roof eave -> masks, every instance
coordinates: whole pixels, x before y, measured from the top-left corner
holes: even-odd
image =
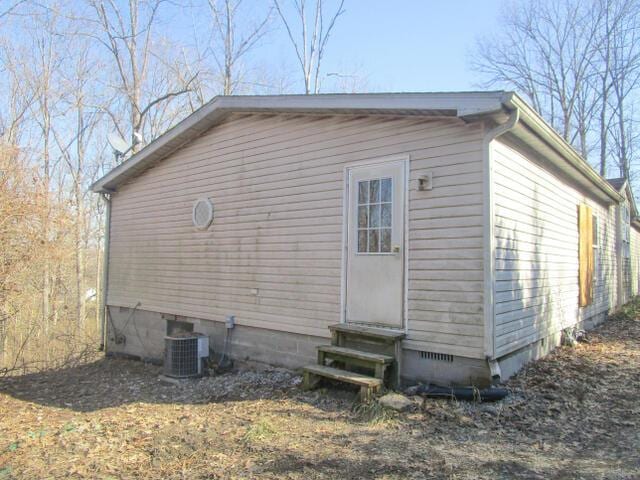
[[[512,92],[509,92],[504,95],[503,103],[508,109],[520,109],[520,122],[530,128],[536,135],[561,156],[572,166],[576,173],[576,177],[581,176],[586,179],[595,186],[608,198],[610,202],[620,202],[624,200],[623,196],[593,169],[569,144],[554,130],[543,120],[541,116],[516,94]]]
[[[98,193],[112,193],[121,182],[117,182],[124,177],[130,178],[135,175],[137,171],[144,168],[155,159],[160,159],[174,151],[189,140],[180,141],[187,131],[194,130],[201,126],[203,131],[209,128],[204,126],[203,122],[208,118],[215,121],[226,113],[223,109],[218,106],[218,96],[178,124],[173,127],[131,157],[115,167],[89,187],[92,191]]]
[[[589,184],[597,187],[597,196],[610,201],[620,202],[624,197],[607,182],[519,96],[511,92],[469,92],[465,93],[393,94],[351,94],[216,97],[211,101],[159,137],[129,159],[113,169],[90,187],[93,192],[111,193],[122,183],[135,176],[155,162],[161,160],[223,120],[231,112],[253,112],[337,114],[381,114],[439,116],[459,117],[466,121],[473,121],[501,112],[520,109],[520,122],[533,131],[537,137],[573,167],[570,174],[584,183],[585,178]]]
[[[400,94],[346,94],[263,96],[218,96],[170,129],[123,163],[119,165],[91,185],[90,190],[100,193],[110,193],[126,180],[133,177],[153,163],[169,155],[194,138],[208,130],[231,112],[259,113],[264,112],[287,113],[348,114],[407,115],[443,116],[467,118],[489,114],[503,109],[501,101],[504,92],[470,93]]]

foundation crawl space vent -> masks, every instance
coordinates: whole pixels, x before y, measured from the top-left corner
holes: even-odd
[[[452,363],[454,359],[453,355],[433,352],[420,351],[420,358],[423,359],[433,360],[445,362]]]

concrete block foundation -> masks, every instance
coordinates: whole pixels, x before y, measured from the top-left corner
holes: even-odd
[[[331,339],[326,338],[238,325],[228,331],[224,323],[183,316],[170,315],[128,307],[110,306],[107,329],[107,354],[130,356],[161,364],[164,356],[164,338],[171,329],[182,328],[209,335],[213,355],[220,355],[224,349],[225,335],[229,335],[227,354],[233,359],[245,362],[255,362],[295,369],[316,363],[318,345],[329,344]],[[403,386],[419,383],[432,383],[444,386],[487,386],[492,380],[487,360],[403,349],[401,379]],[[543,357],[561,344],[561,331],[530,344],[517,351],[498,359],[503,381],[515,374],[526,364]],[[603,314],[578,322],[576,329],[589,329],[605,320],[607,314]]]
[[[167,326],[182,322],[193,324],[193,331],[208,335],[210,339],[210,347],[215,355],[220,355],[224,349],[225,335],[229,335],[227,354],[235,360],[257,362],[294,369],[315,362],[317,356],[316,349],[318,345],[330,343],[330,338],[325,338],[237,325],[228,331],[224,323],[183,316],[170,315],[124,307],[110,306],[109,310],[107,350],[109,354],[133,356],[150,362],[162,362],[164,355],[164,338],[167,334]]]
[[[487,362],[481,359],[474,359],[450,355],[445,355],[404,349],[403,354],[403,362],[402,383],[407,386],[418,383],[431,383],[443,386],[466,386],[473,385],[479,387],[487,386],[490,382],[490,374]]]

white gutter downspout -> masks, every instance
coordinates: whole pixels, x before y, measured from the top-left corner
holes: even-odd
[[[495,265],[494,198],[493,171],[494,165],[491,145],[494,140],[514,128],[518,123],[520,116],[520,111],[517,107],[510,115],[507,121],[493,128],[486,133],[483,139],[483,205],[484,227],[483,231],[484,275],[484,312],[485,334],[485,354],[493,381],[499,380],[501,375],[498,363],[495,359],[495,318],[494,309],[495,287]]]
[[[106,326],[107,314],[107,302],[108,280],[109,261],[110,241],[111,197],[105,193],[100,194],[106,205],[105,220],[104,247],[103,260],[101,292],[99,317],[100,329],[100,351],[106,351],[107,345],[107,330]]]

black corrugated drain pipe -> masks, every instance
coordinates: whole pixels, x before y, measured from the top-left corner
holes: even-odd
[[[493,387],[479,389],[475,387],[445,387],[430,384],[426,385],[420,385],[407,388],[406,393],[410,395],[418,395],[431,398],[442,398],[452,400],[460,400],[480,402],[487,402],[498,401],[508,396],[509,392],[507,388]]]

